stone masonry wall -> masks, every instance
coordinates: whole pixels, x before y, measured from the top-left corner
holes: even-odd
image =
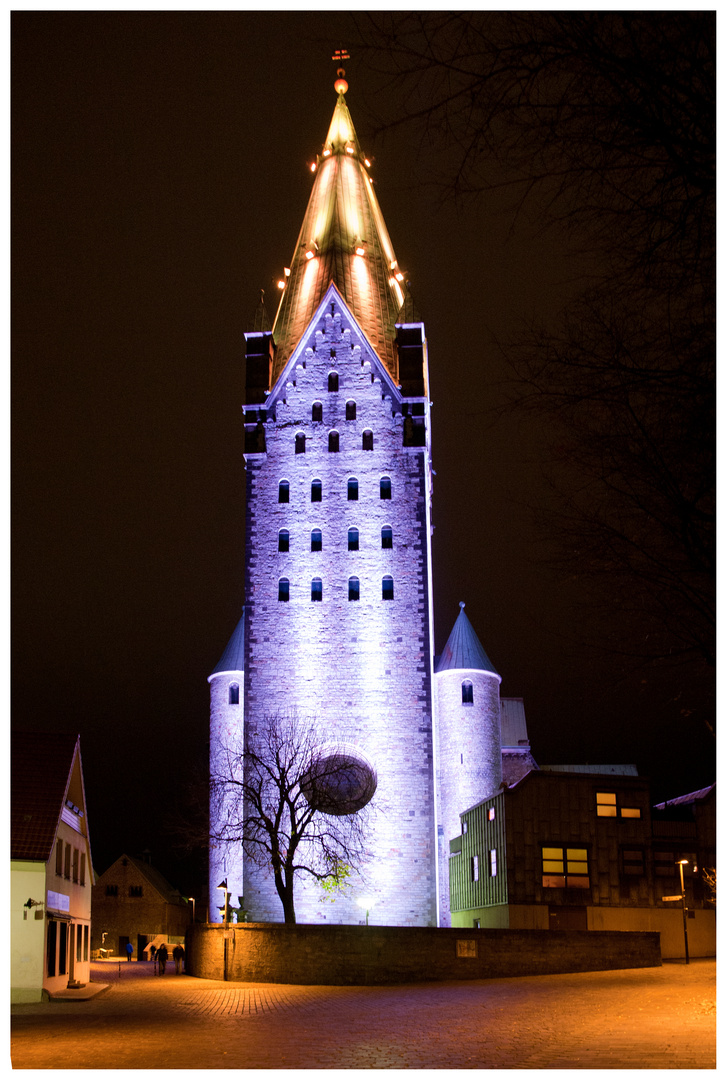
[[[210,678],[210,771],[212,776],[219,775],[227,776],[240,761],[243,750],[244,724],[244,672],[222,672]],[[212,922],[220,920],[224,917],[220,910],[224,903],[224,893],[216,887],[226,878],[230,894],[230,903],[236,905],[244,890],[242,848],[240,843],[228,843],[211,840],[209,856],[209,917]],[[217,814],[222,820],[227,812],[231,818],[240,818],[239,807],[233,805],[229,807],[214,805],[210,807],[211,820]],[[230,688],[233,684],[239,687],[239,700],[237,704],[230,704]]]

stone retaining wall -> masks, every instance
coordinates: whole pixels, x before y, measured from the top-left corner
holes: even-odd
[[[662,965],[658,932],[563,931],[419,928],[261,924],[239,924],[225,931],[220,924],[196,924],[188,936],[186,968],[191,975],[214,979],[223,978],[225,941],[227,946],[226,976],[230,981],[325,985],[370,985],[456,979],[474,979],[658,966]]]

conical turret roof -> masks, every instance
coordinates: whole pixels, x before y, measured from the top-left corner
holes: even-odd
[[[403,280],[369,174],[370,164],[361,149],[343,92],[339,92],[330,127],[322,150],[313,166],[315,178],[307,209],[290,266],[290,274],[280,302],[273,329],[276,352],[272,381],[274,385],[321,302],[331,282],[335,283],[363,331],[394,380],[398,383],[396,353],[394,343],[397,318],[404,301]]]
[[[436,672],[457,669],[482,670],[499,676],[484,650],[473,628],[464,611],[464,602],[460,602],[460,612],[446,645],[436,664]]]
[[[218,663],[209,677],[208,681],[215,675],[225,672],[244,672],[244,611]]]

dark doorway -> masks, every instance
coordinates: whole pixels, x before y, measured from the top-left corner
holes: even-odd
[[[146,955],[144,950],[149,941],[148,935],[139,934],[137,938],[137,953],[136,955],[137,961],[146,960]]]
[[[118,955],[119,959],[126,959],[127,954],[126,947],[130,940],[129,936],[123,936],[119,935],[118,951]]]

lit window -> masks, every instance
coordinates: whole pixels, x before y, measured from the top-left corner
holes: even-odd
[[[316,578],[311,581],[311,601],[318,602],[322,601],[322,579]]]
[[[496,849],[491,849],[489,852],[489,874],[491,878],[497,876],[497,853]]]
[[[234,683],[229,686],[229,690],[228,703],[231,705],[239,705],[239,684]]]
[[[349,501],[358,501],[358,480],[354,478],[350,478],[348,481],[347,492]]]
[[[634,807],[620,807],[620,816],[623,818],[628,818],[639,819],[641,816],[641,812],[640,808]]]
[[[623,849],[622,854],[622,871],[625,876],[643,876],[645,871],[644,864],[644,851],[641,849]]]
[[[382,477],[380,483],[380,498],[383,500],[391,500],[391,479],[388,477]]]
[[[279,531],[278,546],[278,552],[289,552],[289,531],[284,529]]]
[[[387,526],[383,526],[381,532],[381,545],[382,549],[391,549],[393,546],[393,533],[391,527]]]
[[[322,421],[322,402],[314,402],[312,406],[312,422],[318,422]]]
[[[322,502],[322,482],[318,479],[314,479],[311,483],[311,502]]]
[[[354,551],[359,550],[359,531],[355,528],[348,529],[348,551]]]
[[[367,429],[363,432],[362,439],[362,449],[365,451],[373,451],[373,432]]]
[[[278,601],[285,602],[289,601],[289,580],[286,578],[280,578],[278,586]]]
[[[462,703],[468,705],[473,705],[473,685],[471,681],[465,680],[462,684]]]
[[[478,855],[473,855],[471,861],[471,867],[472,881],[479,881],[479,860]]]
[[[488,820],[491,821],[495,820],[495,808],[491,806],[488,810]]]
[[[328,376],[328,392],[337,392],[339,388],[339,377],[337,372],[330,372]]]
[[[328,452],[335,453],[339,452],[339,434],[336,430],[329,432],[328,443]]]
[[[393,578],[390,576],[385,576],[382,581],[382,600],[394,600],[394,587]]]
[[[468,829],[468,824],[466,821],[462,821],[462,833],[463,835],[467,833]]]
[[[279,484],[279,488],[278,503],[289,503],[289,484],[286,480],[281,480]]]
[[[298,433],[295,437],[295,454],[301,454],[305,453],[305,447],[306,439],[304,433]]]
[[[346,420],[355,420],[357,411],[356,402],[352,400],[346,401]]]
[[[587,848],[542,847],[542,887],[557,888],[589,888]]]
[[[609,793],[597,792],[596,796],[597,810],[597,816],[602,817],[617,817],[616,793]]]
[[[350,577],[348,583],[348,601],[359,601],[359,579],[356,577]]]
[[[320,529],[314,529],[311,533],[311,551],[322,551],[322,533]]]

